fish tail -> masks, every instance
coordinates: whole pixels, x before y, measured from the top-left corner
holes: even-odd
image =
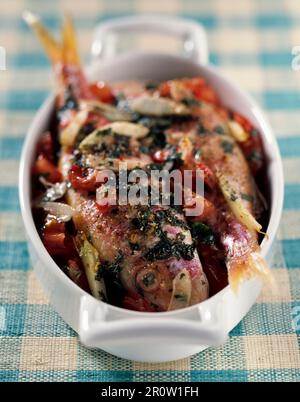
[[[228,276],[228,280],[230,285],[234,292],[237,292],[240,284],[246,280],[253,278],[259,279],[270,287],[274,292],[276,289],[276,283],[270,269],[268,265],[264,259],[259,252],[251,252],[246,258],[242,259],[238,259],[234,261],[227,261]]]
[[[42,44],[52,64],[56,64],[63,61],[63,50],[61,45],[53,37],[41,22],[39,16],[35,14],[30,11],[26,10],[22,15],[25,22],[30,26],[37,36]]]
[[[73,21],[70,15],[66,14],[64,18],[64,21],[62,29],[62,48],[64,63],[74,65],[80,65],[80,61],[77,43],[75,30],[74,26]]]

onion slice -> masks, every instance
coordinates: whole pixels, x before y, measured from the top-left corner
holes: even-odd
[[[249,135],[238,122],[232,120],[228,122],[229,131],[231,135],[236,141],[240,142],[244,142],[248,140],[249,136]]]
[[[118,121],[122,120],[124,121],[128,121],[132,120],[132,114],[125,111],[120,110],[113,106],[109,104],[98,101],[92,100],[80,100],[80,107],[84,110],[91,111],[95,113],[98,113],[106,117],[108,120],[113,121]]]
[[[218,179],[220,188],[231,210],[237,219],[248,229],[252,231],[261,232],[262,225],[258,223],[254,217],[247,209],[244,205],[242,201],[230,187],[228,180],[225,176],[221,174],[217,174]]]
[[[86,236],[83,232],[79,232],[74,239],[75,246],[83,264],[89,285],[91,292],[96,299],[103,300],[107,299],[106,292],[105,284],[103,279],[96,280],[96,275],[99,269],[101,269],[100,257],[98,252],[96,248],[87,240]]]
[[[72,146],[74,143],[77,135],[84,124],[86,120],[88,115],[88,111],[86,110],[81,110],[73,117],[71,121],[67,126],[68,127],[64,128],[60,134],[60,141],[61,145],[66,146]]]
[[[79,145],[79,150],[87,153],[92,151],[93,147],[99,146],[103,143],[105,136],[101,135],[101,133],[105,133],[107,130],[111,130],[111,133],[130,137],[136,139],[145,137],[150,130],[142,125],[128,122],[124,121],[120,121],[118,122],[114,122],[101,127],[101,128],[95,130],[91,133],[85,138],[83,139]]]
[[[154,97],[154,96],[145,95],[132,99],[129,103],[130,109],[134,112],[143,115],[162,116],[175,115],[187,115],[191,114],[190,109],[185,105],[181,103],[178,103],[170,99]]]
[[[173,280],[173,289],[170,302],[167,310],[175,310],[183,308],[189,306],[191,297],[192,284],[189,272],[184,268],[177,274]]]
[[[140,124],[131,123],[126,121],[117,121],[119,122],[114,122],[105,126],[101,128],[101,130],[105,130],[110,127],[112,131],[117,134],[127,136],[138,139],[144,137],[149,133],[149,129],[146,127]]]
[[[58,221],[63,222],[67,222],[71,220],[75,212],[75,210],[67,204],[57,202],[45,201],[47,202],[42,202],[38,205],[55,217]]]
[[[47,189],[42,199],[45,202],[50,201],[52,202],[57,200],[58,199],[62,198],[65,194],[67,190],[67,183],[65,182],[59,182],[57,183],[56,183],[47,188]]]

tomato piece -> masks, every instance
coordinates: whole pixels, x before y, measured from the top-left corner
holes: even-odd
[[[66,237],[64,233],[45,233],[44,236],[44,243],[47,249],[51,249],[55,250],[55,254],[60,250],[65,250],[65,246],[64,241],[65,243],[65,237]]]
[[[55,219],[50,219],[52,220],[48,220],[45,225],[43,229],[47,231],[47,233],[52,234],[59,233],[57,232],[65,233],[65,223],[59,221]]]
[[[186,87],[192,91],[193,92],[197,91],[200,88],[206,85],[205,81],[203,78],[197,77],[199,78],[184,79],[183,81]]]
[[[84,191],[95,191],[97,186],[96,185],[96,177],[95,172],[93,169],[87,168],[89,169],[84,169],[81,167],[77,165],[73,165],[70,170],[69,173],[69,179],[73,188],[76,189]]]
[[[75,247],[73,241],[72,236],[66,233],[65,223],[60,222],[56,219],[52,218],[48,215],[44,226],[42,230],[42,240],[47,250],[52,257],[66,258],[72,258],[76,253]]]
[[[65,242],[66,238],[65,228],[65,224],[59,222],[55,219],[52,219],[46,223],[43,229],[43,237],[42,235],[43,242],[47,250],[51,256],[55,256],[64,255],[66,252],[66,246]]]
[[[123,299],[122,303],[122,307],[127,308],[127,309],[137,311],[154,312],[155,310],[148,302],[139,295],[133,292],[129,292]]]
[[[54,150],[52,137],[50,132],[48,131],[42,135],[42,136],[38,144],[37,149],[38,154],[43,154],[49,161],[53,162],[54,160]]]
[[[170,81],[167,81],[160,84],[159,89],[160,96],[165,97],[169,97],[170,95],[171,90],[171,86]]]
[[[192,92],[196,99],[205,101],[211,103],[216,104],[220,103],[219,102],[217,95],[213,89],[209,86],[207,84],[204,79],[200,78],[193,78],[191,79],[187,79],[183,81],[186,87]]]
[[[205,86],[195,93],[196,98],[214,104],[218,104],[219,101],[217,96],[213,89],[207,86]]]
[[[33,170],[33,174],[37,176],[43,176],[47,179],[46,180],[52,183],[54,183],[62,181],[62,176],[61,174],[55,165],[46,158],[43,154],[39,154],[39,155],[34,165]]]
[[[90,85],[90,89],[93,95],[102,102],[111,104],[114,100],[114,96],[110,87],[103,82],[101,80]]]
[[[247,133],[251,133],[250,132],[253,128],[253,126],[248,119],[241,115],[237,113],[233,113],[233,119],[242,126]]]

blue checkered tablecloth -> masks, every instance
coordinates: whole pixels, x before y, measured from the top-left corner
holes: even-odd
[[[291,48],[300,44],[300,4],[298,0],[249,0],[237,1],[211,0],[207,1],[191,0],[132,0],[46,1],[0,0],[0,45],[6,49],[6,71],[0,71],[0,381],[168,381],[300,381],[300,375],[300,194],[300,72],[291,69]],[[97,22],[116,16],[143,13],[157,13],[184,16],[202,23],[208,31],[211,62],[219,66],[252,94],[267,113],[278,138],[284,164],[286,191],[283,217],[279,233],[277,256],[274,274],[278,282],[280,292],[273,294],[266,289],[246,318],[233,330],[227,343],[222,347],[207,350],[191,358],[164,364],[142,364],[119,359],[100,351],[87,350],[79,344],[76,335],[51,308],[30,266],[24,232],[19,210],[17,181],[19,157],[25,133],[36,110],[47,95],[53,82],[48,62],[36,39],[21,20],[20,15],[25,7],[41,14],[47,25],[55,31],[59,25],[59,18],[64,10],[72,11],[78,29],[83,57],[87,60],[93,27]]]

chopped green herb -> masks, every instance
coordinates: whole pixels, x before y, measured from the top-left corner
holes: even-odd
[[[261,161],[262,159],[262,155],[260,151],[255,150],[248,156],[248,160],[251,161]]]
[[[75,148],[78,148],[80,143],[82,142],[84,138],[86,138],[88,134],[92,133],[95,129],[95,123],[91,122],[85,124],[84,125],[80,130],[76,137],[75,144]]]
[[[185,243],[170,239],[166,236],[160,240],[155,246],[148,250],[146,254],[145,253],[145,258],[150,261],[160,260],[164,260],[172,257],[176,257],[177,259],[192,260],[194,257],[194,252],[195,246],[190,244],[185,244]]]
[[[140,152],[146,154],[147,154],[151,153],[151,149],[150,147],[146,145],[142,145],[141,147],[140,145]]]
[[[204,126],[200,123],[199,123],[197,131],[198,134],[201,135],[205,134],[207,131]]]
[[[233,193],[231,193],[230,196],[230,200],[233,201],[233,202],[237,200],[239,198]]]
[[[64,112],[67,110],[77,110],[78,108],[78,104],[77,100],[74,95],[74,91],[72,85],[69,85],[66,89],[64,95],[64,101],[63,105],[58,111],[58,117],[59,119],[63,117]]]
[[[158,83],[154,82],[147,82],[145,85],[145,89],[149,90],[153,90],[157,89],[158,85]]]
[[[192,237],[197,240],[206,244],[214,245],[215,241],[215,237],[212,231],[209,226],[201,222],[195,222],[192,226]]]
[[[241,193],[241,197],[242,199],[247,201],[252,202],[254,201],[254,197],[252,195],[244,193]]]
[[[254,137],[258,136],[259,135],[259,131],[255,128],[253,128],[250,133],[251,136]]]
[[[179,300],[181,302],[187,302],[187,296],[184,294],[176,294],[174,295],[175,299]]]
[[[103,261],[100,265],[95,277],[96,280],[104,280],[106,286],[107,292],[107,298],[109,303],[117,305],[120,305],[125,292],[120,280],[120,273],[122,268],[121,264],[124,256],[122,251],[119,251],[116,256],[113,262]]]
[[[105,150],[106,153],[109,158],[117,158],[121,156],[122,155],[131,155],[130,142],[130,137],[123,135],[115,134],[114,132],[114,143]]]
[[[167,209],[165,210],[160,210],[155,212],[155,218],[156,222],[160,224],[165,223],[163,222],[168,223],[173,226],[178,226],[187,229],[188,227],[185,221],[177,217],[175,211],[171,209]]]
[[[98,130],[96,134],[98,136],[102,136],[111,135],[113,133],[111,127],[109,127],[107,128],[102,130]]]
[[[129,245],[133,253],[135,252],[133,251],[137,251],[140,250],[140,244],[138,243],[133,243],[129,241]]]
[[[147,232],[146,231],[148,228],[150,221],[149,223],[151,213],[150,209],[147,209],[143,210],[139,210],[136,217],[132,219],[132,224],[138,229],[143,232]]]
[[[183,103],[188,106],[190,107],[199,106],[200,102],[194,98],[185,98],[182,100],[182,104]]]
[[[224,140],[221,145],[222,146],[225,153],[232,153],[234,145],[231,142]]]
[[[221,126],[219,125],[214,128],[214,132],[216,132],[216,133],[221,135],[225,134],[224,128]]]
[[[105,271],[116,274],[120,272],[121,271],[121,267],[120,263],[122,262],[123,258],[123,252],[121,251],[119,251],[116,256],[114,261],[111,263],[104,261],[105,262],[101,263],[101,267],[100,271],[97,272],[96,279],[98,279]]]

